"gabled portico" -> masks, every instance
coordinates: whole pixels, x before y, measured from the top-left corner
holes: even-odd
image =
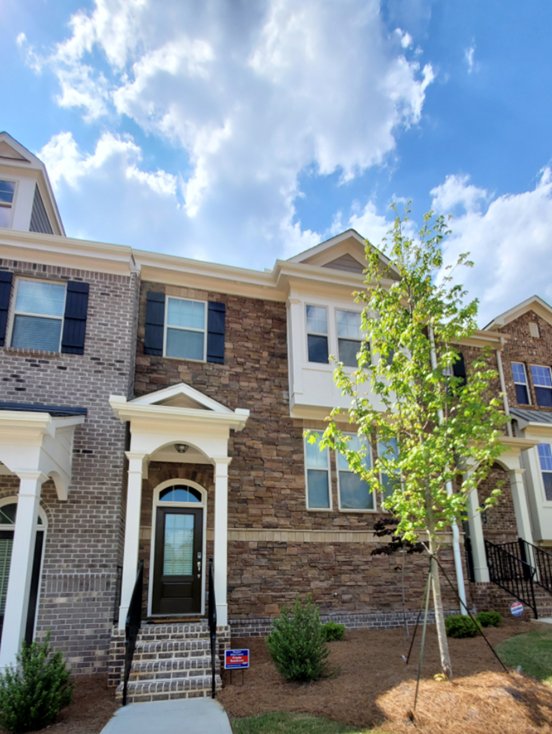
[[[128,401],[124,397],[112,396],[109,403],[120,421],[129,422],[131,438],[130,449],[126,454],[129,462],[121,601],[118,627],[123,630],[135,581],[138,562],[140,534],[140,517],[142,497],[142,482],[147,476],[149,461],[182,462],[183,458],[176,447],[186,447],[186,461],[213,465],[215,490],[214,527],[214,571],[218,626],[227,626],[227,588],[228,468],[232,458],[227,455],[230,430],[242,431],[249,416],[249,411],[237,409],[233,411],[184,383],[180,384]]]

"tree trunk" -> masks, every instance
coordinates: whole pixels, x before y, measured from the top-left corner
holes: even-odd
[[[452,670],[449,649],[444,620],[444,613],[442,603],[439,569],[437,562],[433,559],[432,564],[432,580],[435,616],[437,630],[441,664],[443,672],[451,682],[452,680]],[[437,548],[437,544],[434,538],[430,535],[429,545],[431,554],[435,555]]]

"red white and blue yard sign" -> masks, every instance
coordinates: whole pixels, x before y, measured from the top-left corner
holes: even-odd
[[[524,610],[523,604],[518,601],[516,601],[511,604],[510,610],[511,608],[511,612],[514,617],[520,617],[522,614]]]
[[[226,650],[225,655],[225,669],[242,669],[249,668],[249,649],[241,649],[239,650]]]

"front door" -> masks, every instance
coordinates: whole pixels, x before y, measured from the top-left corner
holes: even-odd
[[[152,608],[152,615],[180,615],[201,613],[202,568],[203,564],[202,551],[203,509],[157,507],[155,539]]]

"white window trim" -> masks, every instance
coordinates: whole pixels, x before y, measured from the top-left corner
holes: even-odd
[[[0,207],[4,209],[10,209],[10,214],[8,226],[6,228],[12,229],[14,212],[15,208],[15,204],[17,197],[19,182],[20,181],[3,178],[0,180],[15,184],[12,202],[8,204],[9,203],[4,202],[0,202]]]
[[[335,331],[336,353],[338,361],[341,362],[341,357],[339,351],[339,339],[345,339],[351,341],[358,341],[359,347],[357,352],[361,352],[362,345],[364,340],[363,335],[362,328],[359,329],[359,338],[356,340],[349,337],[340,337],[338,332],[337,315],[338,311],[353,313],[358,313],[361,317],[362,312],[355,309],[350,309],[339,306],[332,307],[333,313],[333,324]],[[352,366],[344,365],[344,370],[354,371],[359,365]]]
[[[177,478],[164,481],[155,488],[153,493],[152,512],[149,580],[147,609],[149,617],[165,617],[170,615],[152,615],[152,609],[155,553],[155,540],[157,520],[157,507],[190,508],[203,509],[202,548],[201,609],[201,616],[205,615],[205,595],[206,577],[208,562],[206,555],[207,529],[207,490],[196,482],[182,478]],[[201,502],[164,502],[159,500],[160,493],[165,489],[177,485],[188,485],[201,493]],[[195,613],[188,615],[182,615],[183,619],[187,616],[199,616]]]
[[[330,320],[327,305],[313,302],[305,302],[305,307],[304,311],[306,340],[305,341],[306,354],[305,357],[308,365],[315,365],[316,368],[323,367],[331,367],[329,359],[331,353],[332,353],[330,337]],[[325,337],[327,342],[328,362],[311,362],[309,359],[308,339],[309,335]],[[307,310],[309,306],[324,309],[326,313],[326,333],[317,332],[308,330],[308,323]]]
[[[21,277],[17,277],[10,306],[11,312],[9,319],[8,337],[7,342],[11,349],[12,345],[15,317],[18,315],[39,318],[61,320],[61,325],[59,341],[57,350],[42,350],[36,347],[31,346],[23,347],[13,347],[19,349],[35,351],[47,351],[57,353],[61,353],[61,346],[63,335],[63,327],[64,323],[67,298],[67,281],[62,281],[37,278]],[[16,307],[19,284],[22,281],[26,281],[59,285],[63,285],[65,288],[63,306],[63,316],[59,316],[40,314],[36,314],[28,312],[16,311]]]
[[[540,406],[537,399],[536,394],[536,388],[545,389],[549,390],[552,394],[552,387],[548,385],[541,385],[536,383],[531,369],[531,374],[532,378],[533,386],[535,390],[535,397],[537,401],[537,407],[547,407],[545,406]],[[552,370],[549,365],[531,364],[530,367],[539,367],[545,369],[547,369],[549,373],[551,378],[552,383]]]
[[[332,482],[331,471],[330,452],[327,446],[324,450],[327,461],[328,490],[329,506],[326,508],[313,508],[309,507],[308,476],[308,469],[323,471],[323,467],[307,467],[307,448],[308,438],[303,438],[304,458],[304,467],[305,489],[305,501],[307,511],[314,512],[328,512],[333,511],[333,501]],[[314,431],[321,436],[324,431]]]
[[[183,361],[191,361],[201,363],[207,362],[207,345],[208,323],[208,302],[197,299],[182,298],[175,296],[167,295],[164,319],[163,350],[163,356],[170,359],[177,359]],[[204,333],[203,354],[203,358],[199,360],[189,357],[181,357],[171,356],[167,354],[167,332],[169,328],[177,330],[200,333]],[[205,325],[204,329],[198,329],[190,327],[168,326],[168,303],[169,299],[200,303],[204,304],[205,314]]]
[[[542,500],[547,506],[552,506],[552,500],[547,500],[546,493],[543,474],[552,474],[552,471],[548,470],[543,470],[540,459],[540,455],[537,446],[536,449],[538,463],[539,473],[539,480],[541,488],[541,492]],[[547,441],[540,441],[539,444],[547,444],[551,446],[551,452],[552,450],[552,444]]]
[[[339,470],[338,459],[339,452],[336,452],[336,467],[339,511],[345,513],[353,513],[357,514],[374,513],[378,512],[377,493],[371,490],[370,489],[370,494],[373,499],[373,508],[360,508],[356,509],[342,508],[341,503],[340,471],[347,471],[354,474],[356,473],[350,470]],[[366,441],[370,458],[370,466],[373,467],[373,455],[371,443],[370,441]],[[344,436],[356,436],[356,433],[344,433]]]
[[[526,405],[530,405],[532,404],[531,400],[531,396],[529,387],[528,376],[525,364],[521,362],[512,361],[510,367],[514,364],[521,365],[523,369],[525,378],[525,383],[522,383],[516,380],[514,376],[513,370],[511,368],[512,377],[514,385],[523,385],[526,387],[528,398],[528,402],[522,404]],[[516,402],[517,400],[517,393],[516,395]]]

